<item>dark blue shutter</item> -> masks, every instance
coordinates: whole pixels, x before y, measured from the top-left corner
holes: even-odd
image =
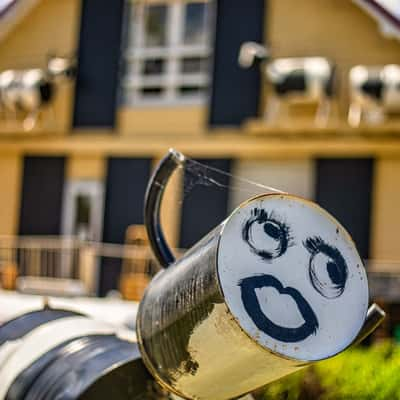
[[[109,243],[124,243],[126,228],[132,224],[143,224],[144,195],[150,175],[151,167],[151,159],[110,158],[108,161],[108,169],[106,183],[105,207],[103,231],[103,241]],[[116,288],[120,271],[121,264],[120,260],[111,258],[105,258],[102,263],[102,267],[100,283],[100,292],[103,296],[110,290]]]
[[[209,122],[211,126],[226,125],[239,125],[246,119],[257,115],[259,102],[260,84],[261,84],[259,66],[254,66],[248,70],[241,69],[238,64],[238,56],[240,45],[246,41],[264,42],[265,0],[253,0],[249,1],[237,0],[217,0],[217,9],[216,32],[214,51],[214,64]]]
[[[349,232],[353,238],[362,257],[368,259],[369,253],[372,187],[373,171],[373,159],[318,159],[317,165],[316,200],[321,206],[325,208],[336,217]]]
[[[64,173],[65,159],[62,157],[25,157],[24,161],[22,191],[21,208],[19,226],[19,234],[24,235],[56,235],[60,234],[61,224],[62,202],[64,183]]]
[[[218,225],[227,217],[228,211],[229,188],[219,188],[216,186],[210,186],[196,185],[184,199],[183,203],[179,246],[182,248],[189,248],[211,230]],[[231,170],[232,161],[228,159],[197,160],[211,167],[220,169],[229,173]],[[221,175],[214,175],[219,183],[229,187],[229,176]],[[188,179],[192,178],[186,173],[185,181],[188,183]]]
[[[78,67],[74,115],[73,123],[74,127],[113,127],[115,123],[115,114],[117,98],[119,62],[120,58],[122,25],[124,5],[124,0],[83,0],[82,7]]]

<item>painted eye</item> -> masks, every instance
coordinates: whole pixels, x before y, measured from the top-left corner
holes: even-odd
[[[266,260],[270,260],[279,257],[286,252],[289,245],[290,239],[289,230],[287,226],[271,214],[269,216],[264,210],[256,208],[257,209],[252,210],[252,216],[246,223],[243,228],[242,234],[243,238],[254,252]]]
[[[318,237],[313,237],[306,240],[304,244],[307,249],[311,254],[309,265],[309,278],[314,288],[325,298],[331,299],[339,297],[344,291],[348,275],[348,267],[343,257],[338,249],[328,244]]]

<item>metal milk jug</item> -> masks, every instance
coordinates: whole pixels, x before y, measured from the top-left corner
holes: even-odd
[[[336,355],[352,344],[356,339],[369,333],[383,317],[383,312],[374,305],[367,318],[368,302],[368,286],[366,273],[359,255],[349,234],[331,215],[314,203],[288,194],[272,194],[258,195],[242,204],[224,221],[184,254],[181,259],[175,260],[165,240],[160,224],[160,207],[165,186],[171,173],[186,160],[182,154],[171,150],[156,170],[149,185],[146,197],[145,216],[150,242],[157,259],[165,269],[152,280],[140,304],[137,322],[137,332],[143,360],[149,370],[164,387],[183,398],[220,400],[236,398],[250,392],[312,363]]]

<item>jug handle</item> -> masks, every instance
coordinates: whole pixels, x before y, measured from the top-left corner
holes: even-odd
[[[144,221],[149,240],[150,245],[157,260],[163,268],[166,268],[176,260],[166,240],[161,226],[160,215],[161,205],[165,189],[168,181],[176,169],[184,164],[185,156],[181,153],[171,148],[167,155],[161,160],[149,181],[145,196],[144,217]]]
[[[385,311],[375,303],[374,303],[369,307],[365,321],[359,333],[351,345],[357,345],[362,341],[376,329],[383,321],[386,315]]]

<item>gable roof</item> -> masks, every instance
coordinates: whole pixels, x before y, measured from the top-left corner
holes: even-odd
[[[0,0],[0,41],[19,23],[20,23],[26,15],[38,4],[40,0]]]
[[[0,18],[13,6],[16,1],[17,0],[0,0]]]
[[[381,30],[384,35],[388,37],[394,37],[400,40],[400,1],[396,0],[352,0],[362,8],[370,15],[377,20]]]

